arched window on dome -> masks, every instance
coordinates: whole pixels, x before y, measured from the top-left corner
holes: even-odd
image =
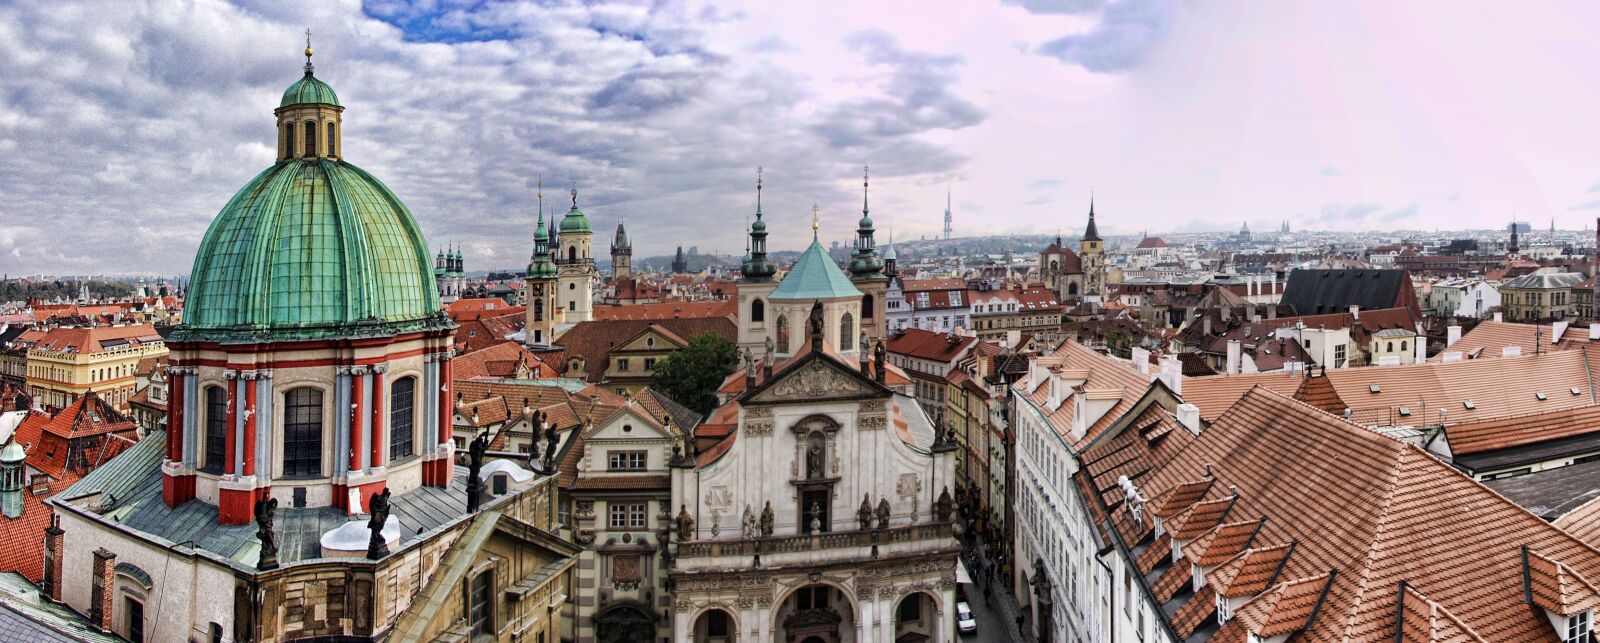
[[[284,396],[284,419],[283,472],[286,477],[315,477],[322,475],[322,456],[323,418],[322,391],[314,388],[303,387],[290,390]]]
[[[204,459],[201,470],[211,473],[220,473],[224,470],[226,453],[227,417],[227,393],[221,386],[211,386],[205,388],[204,397],[205,401],[204,436]]]
[[[751,303],[750,320],[753,323],[764,323],[764,310],[765,306],[763,300],[757,298]]]
[[[412,377],[404,377],[394,381],[391,385],[389,402],[390,408],[390,463],[413,455],[413,441],[415,422],[414,392],[416,387],[416,379]]]
[[[786,316],[780,314],[776,323],[776,351],[781,354],[787,354],[790,349],[790,337],[788,320]]]
[[[329,156],[336,156],[335,143],[335,124],[331,122],[327,124],[327,134],[326,138],[327,154]]]
[[[295,127],[293,123],[284,124],[285,145],[282,157],[286,159],[294,158],[297,149],[296,146]]]
[[[875,319],[875,301],[873,295],[867,294],[863,296],[862,302],[863,320]]]

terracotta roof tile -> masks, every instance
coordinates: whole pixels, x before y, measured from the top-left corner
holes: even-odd
[[[1452,454],[1459,455],[1479,453],[1592,433],[1600,431],[1600,404],[1531,415],[1468,422],[1447,426],[1445,430]],[[1557,394],[1570,394],[1567,390]]]
[[[1152,593],[1158,601],[1164,604],[1192,585],[1192,567],[1188,560],[1180,559],[1166,570],[1163,574],[1151,587]]]
[[[1205,495],[1214,481],[1210,477],[1178,484],[1171,488],[1156,501],[1152,503],[1151,513],[1155,516],[1165,519],[1175,516],[1185,511]]]
[[[705,317],[699,318],[593,320],[579,323],[560,336],[557,341],[564,349],[564,360],[579,356],[584,360],[585,380],[592,383],[602,381],[608,365],[607,357],[612,350],[651,326],[657,325],[681,338],[690,339],[703,333],[712,333],[730,340],[737,339],[736,323],[728,317]]]
[[[1262,523],[1258,520],[1219,524],[1183,546],[1182,551],[1185,558],[1203,567],[1212,567],[1222,564],[1242,551],[1251,541]]]
[[[1195,503],[1187,510],[1175,517],[1167,528],[1177,540],[1188,540],[1196,538],[1220,523],[1233,507],[1235,497],[1228,496],[1217,499]]]
[[[1273,584],[1278,574],[1293,552],[1295,545],[1291,543],[1269,547],[1245,549],[1205,576],[1206,581],[1218,594],[1228,597],[1254,596]]]
[[[1427,598],[1412,587],[1407,586],[1402,589],[1398,627],[1397,643],[1486,643],[1484,639],[1442,605]]]
[[[1318,575],[1278,583],[1237,609],[1234,616],[1251,632],[1260,637],[1269,638],[1305,629],[1317,613],[1317,609],[1330,586],[1332,574],[1324,573]]]
[[[1600,592],[1582,575],[1574,571],[1563,563],[1532,550],[1528,550],[1526,557],[1528,587],[1535,604],[1558,615],[1567,616],[1590,610],[1600,604]]]
[[[1180,639],[1186,639],[1193,634],[1197,628],[1216,613],[1215,591],[1208,584],[1183,603],[1171,619],[1171,624]]]
[[[615,490],[654,491],[671,490],[670,475],[587,475],[578,478],[569,488],[576,490]]]
[[[1171,540],[1170,533],[1163,532],[1147,546],[1145,550],[1139,554],[1136,560],[1136,565],[1142,575],[1147,575],[1163,563],[1169,561],[1171,554]]]
[[[1579,539],[1600,550],[1600,496],[1592,499],[1556,518],[1553,524]]]
[[[973,337],[945,334],[920,329],[910,328],[891,335],[887,340],[886,349],[891,353],[939,362],[950,363],[957,359],[967,351],[977,340]]]

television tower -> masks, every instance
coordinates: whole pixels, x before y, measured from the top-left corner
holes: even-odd
[[[943,238],[946,240],[950,239],[952,228],[952,219],[950,190],[947,187],[947,206],[944,212],[943,227]]]

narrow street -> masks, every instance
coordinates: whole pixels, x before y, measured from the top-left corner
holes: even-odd
[[[960,584],[977,625],[977,632],[959,635],[962,642],[1003,643],[1025,643],[1032,640],[1019,635],[1017,624],[1018,609],[1015,602],[1005,588],[1005,584],[996,577],[989,575],[990,564],[983,558],[981,552],[969,549],[967,554],[962,556],[961,561],[973,583]],[[977,560],[977,564],[972,564],[970,560]]]

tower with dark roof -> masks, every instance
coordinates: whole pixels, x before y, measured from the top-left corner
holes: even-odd
[[[761,203],[763,184],[761,169],[759,167],[756,189],[755,220],[750,224],[748,236],[749,253],[741,268],[741,277],[737,286],[739,298],[738,342],[741,349],[749,348],[754,355],[763,355],[766,341],[770,338],[775,339],[775,330],[768,298],[778,284],[774,277],[777,271],[776,267],[767,257],[767,224],[764,220]]]
[[[1098,302],[1104,293],[1105,263],[1103,240],[1098,232],[1096,223],[1093,197],[1091,197],[1088,220],[1085,232],[1080,241],[1080,256],[1084,279],[1083,295],[1086,301]]]
[[[610,250],[614,278],[623,278],[631,275],[631,242],[625,230],[623,222],[619,221],[611,245]]]
[[[886,336],[884,293],[888,284],[888,277],[884,274],[885,260],[879,256],[876,249],[874,223],[871,217],[868,202],[868,178],[864,167],[863,186],[863,214],[859,221],[854,253],[849,265],[850,278],[863,294],[860,329],[870,337],[879,338]],[[948,239],[948,210],[945,235]]]

